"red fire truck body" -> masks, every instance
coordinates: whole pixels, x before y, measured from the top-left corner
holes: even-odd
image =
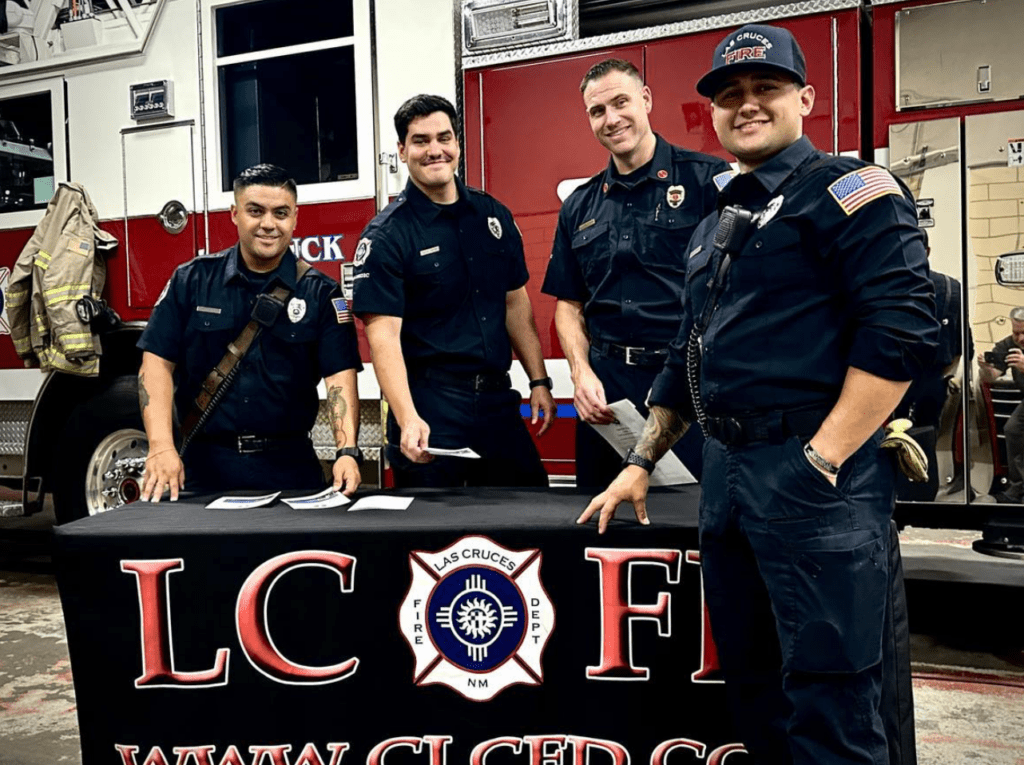
[[[344,283],[360,231],[407,177],[396,161],[391,116],[402,99],[419,92],[440,92],[461,105],[464,177],[510,207],[523,234],[536,320],[563,417],[538,443],[552,475],[573,474],[572,384],[554,329],[554,300],[540,293],[560,204],[575,184],[603,170],[609,158],[589,130],[578,88],[583,72],[610,55],[636,63],[653,93],[652,127],[666,140],[687,148],[726,157],[711,127],[708,103],[693,90],[724,31],[749,22],[777,23],[793,31],[807,54],[808,76],[818,95],[804,131],[818,148],[892,165],[904,179],[927,177],[923,169],[950,168],[950,157],[936,159],[917,143],[896,158],[891,136],[934,123],[963,125],[980,116],[999,115],[1022,125],[1004,129],[1006,139],[1024,136],[1022,96],[994,93],[1009,80],[1020,80],[1021,67],[1005,44],[992,42],[992,61],[976,65],[965,50],[976,46],[970,19],[983,20],[981,35],[1024,10],[1021,0],[898,1],[810,0],[768,7],[750,0],[664,4],[578,0],[347,0],[339,37],[323,40],[308,32],[324,18],[302,16],[327,6],[314,0],[96,0],[92,19],[61,18],[61,0],[32,0],[17,59],[0,68],[0,129],[12,102],[48,93],[53,126],[51,184],[65,179],[83,182],[120,247],[110,261],[104,297],[127,324],[105,339],[99,381],[24,369],[7,337],[0,337],[0,477],[24,489],[23,512],[38,510],[45,492],[55,492],[61,520],[132,500],[132,477],[117,461],[146,454],[132,395],[139,358],[134,342],[175,266],[234,243],[228,182],[242,156],[271,162],[302,133],[281,129],[309,118],[285,93],[269,100],[271,63],[309,56],[348,56],[350,79],[338,91],[346,109],[329,111],[314,68],[296,82],[295,103],[317,98],[316,151],[313,182],[300,180],[295,253]],[[998,339],[1011,299],[973,259],[969,231],[975,197],[958,186],[922,209],[934,218],[932,265],[964,282],[964,296],[987,307],[967,319],[976,344]],[[28,209],[3,208],[0,187],[0,286],[42,214],[42,196]],[[949,65],[976,79],[976,93],[943,94]],[[564,26],[559,39],[529,39],[532,20],[543,16]],[[370,366],[360,377],[361,399],[376,401],[379,391]],[[322,109],[350,120],[332,138],[319,120]],[[248,24],[251,45],[232,48],[232,29]],[[81,43],[76,25],[102,30],[103,42]],[[998,450],[978,447],[979,462],[999,468]],[[164,117],[140,120],[134,111],[150,105]],[[953,448],[945,478],[966,461]],[[956,152],[958,160],[969,154],[956,127]],[[1024,192],[1010,199],[1024,222]],[[345,159],[337,145],[348,141],[356,158]],[[516,363],[513,380],[525,391],[525,376]],[[0,185],[17,172],[5,172],[0,150]],[[260,152],[246,151],[246,140],[259,144]],[[362,335],[363,360],[371,361]]]

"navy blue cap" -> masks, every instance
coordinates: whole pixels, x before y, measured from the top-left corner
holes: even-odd
[[[792,34],[786,29],[767,25],[749,24],[727,35],[716,48],[713,59],[712,69],[699,80],[696,86],[698,93],[709,98],[713,98],[723,80],[740,72],[756,69],[771,69],[783,72],[794,78],[800,86],[806,85],[806,66],[804,54]]]

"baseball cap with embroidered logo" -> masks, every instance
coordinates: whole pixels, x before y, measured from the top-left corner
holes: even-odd
[[[723,82],[728,78],[742,72],[757,69],[770,69],[780,71],[793,77],[799,86],[806,85],[806,66],[804,54],[792,34],[787,29],[766,25],[750,24],[742,27],[726,36],[717,46],[713,58],[712,69],[699,80],[696,86],[698,93],[709,98],[713,98]]]

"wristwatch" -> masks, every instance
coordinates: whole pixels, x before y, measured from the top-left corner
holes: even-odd
[[[640,455],[630,448],[627,452],[622,464],[623,469],[629,465],[636,465],[641,467],[649,474],[653,472],[656,466],[655,462]]]
[[[548,377],[541,378],[529,381],[529,387],[531,390],[534,388],[543,386],[548,388],[550,390],[553,386],[552,380],[549,375]]]
[[[353,458],[356,461],[357,465],[362,465],[364,458],[363,453],[360,447],[355,446],[353,447],[345,447],[337,450],[335,456],[335,461],[345,456]]]

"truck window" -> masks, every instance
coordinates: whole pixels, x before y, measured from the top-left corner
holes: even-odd
[[[299,184],[327,183],[358,178],[356,122],[355,61],[352,0],[261,0],[218,8],[215,13],[222,156],[222,189],[228,192],[232,180],[242,169],[266,161],[287,168]]]
[[[44,209],[54,193],[53,128],[51,105],[51,93],[47,91],[0,100],[0,213],[27,210]]]

